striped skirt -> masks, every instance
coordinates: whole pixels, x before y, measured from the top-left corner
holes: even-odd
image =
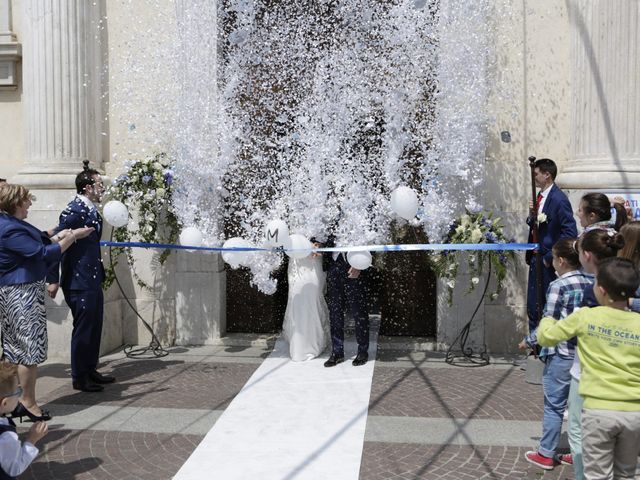
[[[10,363],[24,365],[36,365],[45,361],[47,357],[47,326],[45,306],[45,282],[43,280],[34,283],[0,286],[0,317],[2,324],[2,343],[4,359]]]

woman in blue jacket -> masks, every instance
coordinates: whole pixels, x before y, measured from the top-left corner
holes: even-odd
[[[37,375],[37,365],[45,361],[47,356],[47,332],[46,315],[44,302],[45,280],[48,268],[60,260],[61,253],[74,244],[76,239],[84,238],[92,232],[94,228],[84,228],[63,231],[52,237],[24,221],[34,198],[24,186],[3,183],[0,187],[0,319],[2,323],[2,343],[4,360],[18,365],[18,376],[23,392],[13,417],[27,416],[32,420],[50,420],[50,415],[39,408],[35,396],[35,387]]]

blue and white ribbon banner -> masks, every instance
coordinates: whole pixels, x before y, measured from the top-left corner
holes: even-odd
[[[355,252],[359,251],[378,252],[409,251],[519,251],[534,250],[540,247],[537,243],[528,243],[456,244],[407,244],[350,246],[329,248],[295,249],[248,247],[232,247],[228,248],[222,247],[189,246],[181,245],[138,242],[120,242],[104,241],[99,244],[105,247],[122,247],[168,249],[197,250],[223,252],[257,252],[282,251],[301,252],[305,251],[314,252]]]

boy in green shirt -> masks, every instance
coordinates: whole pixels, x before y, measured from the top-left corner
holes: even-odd
[[[579,341],[577,349],[582,368],[579,392],[584,399],[582,418],[582,441],[585,479],[634,478],[640,447],[640,314],[628,311],[628,298],[634,294],[640,284],[640,277],[632,262],[619,258],[608,258],[599,262],[594,291],[596,298],[601,306],[580,309],[559,322],[549,317],[542,319],[537,333],[538,343],[543,346],[551,346],[561,341],[577,336]]]

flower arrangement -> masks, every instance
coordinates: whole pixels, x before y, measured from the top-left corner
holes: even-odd
[[[453,222],[445,239],[445,243],[488,243],[492,244],[514,242],[513,238],[507,241],[500,218],[493,218],[493,212],[467,212]],[[468,292],[473,291],[480,281],[484,267],[487,263],[496,278],[496,290],[489,296],[492,300],[496,299],[503,287],[503,282],[506,276],[509,263],[515,261],[515,253],[511,251],[485,251],[480,250],[470,252],[467,260],[470,279]],[[434,271],[445,281],[448,291],[448,301],[451,306],[453,293],[459,268],[459,252],[453,251],[444,251],[437,254],[434,260]]]
[[[114,229],[113,240],[120,242],[131,242],[134,238],[140,241],[150,243],[175,243],[178,237],[180,226],[173,210],[172,191],[174,176],[171,162],[165,153],[161,153],[141,160],[125,162],[125,171],[115,179],[106,196],[111,200],[117,200],[126,205],[130,213],[136,213],[127,226]],[[150,288],[135,272],[131,248],[123,247],[114,247],[112,258],[117,258],[120,253],[124,253],[139,287]],[[105,289],[111,285],[115,278],[115,267],[117,259],[106,269]],[[159,259],[160,263],[164,263],[170,254],[170,249],[162,250]]]

